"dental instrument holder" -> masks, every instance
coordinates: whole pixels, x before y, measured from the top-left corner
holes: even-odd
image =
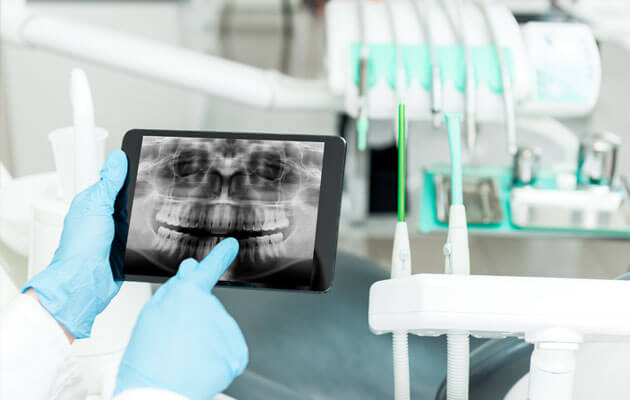
[[[376,282],[370,289],[369,324],[373,333],[382,334],[404,329],[419,336],[438,336],[452,331],[465,330],[480,338],[494,338],[517,337],[535,345],[530,367],[529,400],[571,400],[575,368],[575,354],[581,344],[588,342],[630,342],[630,319],[625,317],[630,299],[630,282],[611,280],[464,275],[417,274],[407,278]]]
[[[619,340],[630,342],[630,319],[622,318],[630,301],[630,282],[577,279],[480,276],[470,276],[469,256],[465,210],[461,202],[461,191],[455,187],[461,184],[461,162],[456,163],[461,135],[459,131],[460,115],[445,114],[451,148],[453,196],[450,212],[448,237],[444,250],[446,275],[422,274],[376,282],[370,287],[369,304],[369,327],[376,334],[404,331],[421,336],[436,336],[447,334],[449,343],[447,382],[447,398],[467,398],[468,380],[468,353],[461,351],[463,346],[451,346],[451,339],[461,339],[469,334],[481,338],[501,338],[512,336],[522,338],[535,345],[531,358],[529,382],[529,400],[572,400],[577,352],[581,343],[588,341]],[[463,366],[455,371],[451,370],[454,361]],[[449,383],[456,371],[459,380]],[[451,352],[456,348],[460,350],[457,355]]]

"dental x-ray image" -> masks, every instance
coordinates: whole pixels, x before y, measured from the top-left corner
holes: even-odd
[[[126,266],[139,275],[173,275],[184,258],[191,257],[201,261],[218,242],[227,237],[235,237],[239,242],[240,249],[237,258],[220,280],[230,282],[246,282],[253,286],[265,286],[271,282],[274,287],[294,286],[308,288],[312,274],[318,205],[323,161],[324,144],[318,142],[145,136],[142,142],[127,244]]]

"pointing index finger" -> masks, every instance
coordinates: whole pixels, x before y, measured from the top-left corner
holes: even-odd
[[[215,286],[219,279],[234,260],[239,250],[239,245],[237,240],[233,238],[227,238],[214,247],[211,251],[200,263],[198,270],[200,277],[200,283],[203,285],[204,289],[210,290]]]

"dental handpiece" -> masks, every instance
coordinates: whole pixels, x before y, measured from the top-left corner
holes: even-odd
[[[431,109],[433,126],[436,129],[440,128],[443,119],[442,114],[442,91],[440,73],[440,69],[436,62],[432,56],[433,67],[432,65],[432,76],[431,97],[432,105]]]
[[[466,29],[464,19],[462,16],[464,4],[461,0],[457,4],[457,15],[460,22],[459,33],[460,41],[464,48],[464,53],[466,72],[465,103],[466,133],[467,150],[470,156],[471,163],[476,165],[477,157],[476,153],[477,135],[476,100],[475,76],[474,71],[474,65],[472,58],[468,41],[466,38]]]
[[[358,147],[360,151],[364,151],[367,146],[367,132],[369,128],[369,124],[367,106],[368,79],[369,57],[369,48],[366,42],[365,19],[365,7],[364,0],[357,0],[358,26],[361,49],[359,64],[359,77],[358,100],[358,106],[356,127],[358,139]]]
[[[366,149],[367,145],[367,131],[369,128],[367,105],[367,81],[369,57],[362,54],[359,64],[359,100],[357,118],[358,148],[362,151]]]
[[[476,107],[476,100],[474,97],[476,94],[474,84],[474,77],[472,80],[469,75],[474,75],[467,73],[466,86],[466,110],[465,114],[466,124],[466,136],[467,150],[470,156],[471,162],[472,164],[476,164],[477,155],[476,154],[477,132]],[[471,68],[472,64],[467,64],[467,70]]]
[[[477,159],[476,151],[477,135],[476,102],[476,95],[474,66],[470,52],[470,47],[466,37],[466,33],[465,20],[462,15],[464,5],[461,0],[456,2],[456,10],[452,12],[447,0],[442,0],[441,4],[448,18],[449,22],[458,42],[462,45],[464,53],[465,73],[466,82],[465,85],[465,100],[464,111],[466,139],[466,146],[467,150],[470,155],[471,163],[476,165]]]
[[[366,97],[368,88],[367,87],[368,65],[369,61],[369,55],[367,51],[362,51],[359,63],[359,106],[358,119],[367,119],[367,101]]]
[[[436,48],[431,25],[431,20],[433,5],[433,0],[426,0],[425,7],[426,18],[421,14],[417,0],[409,0],[414,8],[419,24],[424,31],[425,38],[429,47],[429,53],[431,65],[431,105],[432,125],[434,129],[440,128],[442,123],[442,90],[438,54]]]
[[[515,113],[513,93],[512,83],[507,64],[499,39],[499,35],[492,20],[490,10],[490,5],[477,0],[477,4],[482,11],[496,51],[500,71],[504,105],[506,131],[508,152],[510,156],[515,156],[518,150],[516,140],[516,130]]]

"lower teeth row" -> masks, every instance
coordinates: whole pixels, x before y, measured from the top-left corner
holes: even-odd
[[[201,260],[225,237],[213,236],[205,238],[200,238],[167,229],[168,228],[160,227],[154,245],[157,250],[179,259],[191,257]],[[286,255],[286,249],[281,232],[270,235],[239,240],[239,246],[238,263],[258,263],[270,261]]]

